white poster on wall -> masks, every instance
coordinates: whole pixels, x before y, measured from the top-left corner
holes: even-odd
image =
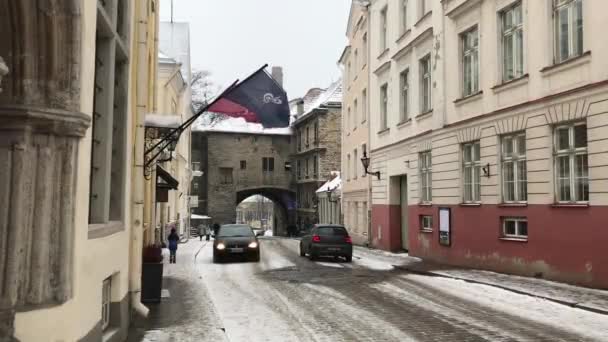
[[[451,212],[450,208],[439,208],[439,243],[443,245],[450,246],[451,244]]]

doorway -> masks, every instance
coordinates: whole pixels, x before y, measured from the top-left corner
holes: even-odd
[[[399,201],[400,207],[401,235],[402,247],[405,251],[409,251],[408,222],[408,207],[407,180],[407,176],[405,175],[399,177],[400,188]]]

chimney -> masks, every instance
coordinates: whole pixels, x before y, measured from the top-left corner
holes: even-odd
[[[283,87],[283,72],[282,67],[278,66],[273,66],[271,71],[271,75],[276,82],[282,87]]]
[[[297,103],[297,115],[299,116],[303,114],[304,112],[304,103],[303,99],[299,99]]]

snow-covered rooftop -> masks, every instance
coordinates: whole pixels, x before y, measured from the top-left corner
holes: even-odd
[[[316,193],[324,193],[328,191],[329,190],[336,191],[337,189],[338,193],[341,189],[341,181],[340,172],[338,171],[332,171],[331,174],[335,176],[332,180],[330,180],[325,183],[317,190],[316,189]]]
[[[148,127],[167,128],[176,128],[180,126],[182,122],[180,115],[170,114],[153,114],[149,113],[145,114],[144,121],[144,126]]]
[[[297,117],[298,120],[306,116],[316,109],[327,106],[336,105],[341,105],[343,92],[342,87],[342,80],[340,79],[333,83],[326,89],[313,88],[303,97],[304,104],[303,113]],[[297,115],[297,104],[295,103],[291,107],[291,115]]]
[[[213,121],[209,115],[203,115],[194,122],[192,126],[192,131],[205,132],[218,132],[241,133],[268,134],[271,135],[291,135],[292,131],[290,127],[278,128],[264,128],[261,124],[248,122],[243,118],[238,118],[226,117],[219,120]]]

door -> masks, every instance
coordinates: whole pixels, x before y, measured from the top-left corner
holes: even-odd
[[[402,248],[407,251],[409,250],[408,227],[408,209],[407,186],[407,176],[400,176],[400,202],[401,234]]]

